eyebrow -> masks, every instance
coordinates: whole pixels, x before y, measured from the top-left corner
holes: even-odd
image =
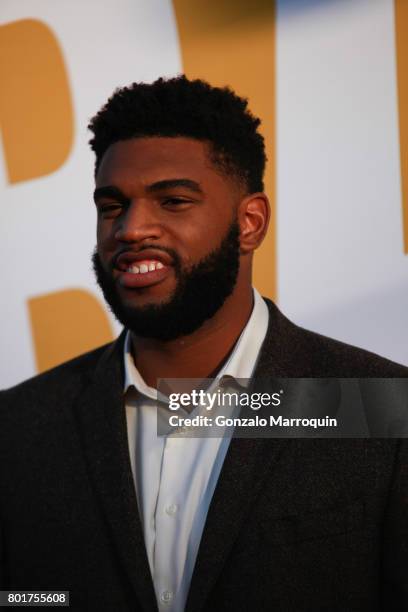
[[[95,204],[101,198],[105,197],[110,198],[114,198],[120,201],[128,201],[129,199],[123,193],[120,189],[114,186],[104,186],[102,187],[96,188],[94,192],[93,197]]]
[[[167,189],[182,187],[186,188],[196,193],[201,194],[203,193],[202,189],[199,183],[193,180],[186,178],[176,178],[174,179],[167,179],[155,182],[151,184],[146,187],[146,191],[150,193]]]
[[[189,190],[198,194],[204,194],[199,183],[191,179],[185,178],[176,178],[174,179],[166,179],[158,181],[146,186],[146,192],[151,193],[173,188],[182,187],[189,189]],[[120,189],[112,185],[109,185],[96,188],[93,195],[94,202],[96,203],[99,199],[104,197],[109,198],[113,198],[125,202],[129,200]]]

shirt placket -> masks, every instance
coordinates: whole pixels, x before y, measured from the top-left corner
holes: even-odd
[[[184,567],[185,559],[178,558],[182,549],[186,550],[187,546],[180,549],[180,539],[187,531],[180,528],[183,522],[183,511],[181,495],[181,485],[183,481],[180,473],[185,444],[187,440],[168,436],[164,444],[162,468],[155,515],[155,543],[154,566],[154,580],[158,604],[160,610],[171,612],[178,612],[177,597],[181,579],[181,574]],[[189,459],[184,456],[184,461]]]

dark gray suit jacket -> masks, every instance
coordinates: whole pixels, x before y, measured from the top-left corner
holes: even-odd
[[[232,439],[206,521],[186,608],[187,612],[211,611],[336,612],[408,611],[408,467],[406,442],[395,440]],[[0,394],[0,587],[4,589],[71,590],[71,610],[124,611],[157,610],[144,544],[130,466],[123,398],[122,335],[118,341],[73,360]],[[299,328],[287,320],[270,301],[270,325],[256,371],[258,377],[407,377],[408,369],[376,356]]]

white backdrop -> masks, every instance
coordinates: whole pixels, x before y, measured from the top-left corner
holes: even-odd
[[[408,259],[403,250],[394,18],[394,3],[390,0],[356,0],[304,2],[280,2],[278,17],[278,71],[277,78],[278,122],[278,250],[279,304],[288,315],[305,326],[374,351],[408,365]]]
[[[277,1],[277,170],[278,304],[287,315],[300,324],[408,364],[408,290],[406,281],[408,261],[403,254],[393,0],[286,0]],[[170,0],[104,0],[103,4],[97,1],[3,0],[0,10],[3,23],[35,17],[50,26],[60,42],[68,72],[75,114],[75,141],[68,161],[53,174],[10,186],[0,160],[0,238],[3,272],[0,320],[1,330],[0,387],[10,386],[36,373],[26,298],[66,288],[85,288],[97,294],[89,260],[95,241],[95,216],[92,202],[93,159],[88,146],[87,122],[116,87],[138,80],[151,81],[161,75],[171,76],[182,71],[177,29]],[[114,331],[120,329],[112,320]]]

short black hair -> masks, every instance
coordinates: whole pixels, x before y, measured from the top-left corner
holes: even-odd
[[[228,87],[218,88],[200,79],[190,80],[184,75],[168,79],[160,78],[151,84],[143,83],[134,83],[127,87],[117,89],[103,107],[91,120],[88,127],[94,135],[89,143],[96,156],[95,169],[96,174],[102,158],[109,146],[118,141],[147,136],[175,137],[180,136],[192,138],[210,143],[212,160],[224,171],[239,178],[249,193],[264,191],[263,177],[266,160],[264,140],[258,129],[261,121],[248,110],[248,100],[237,95]]]

